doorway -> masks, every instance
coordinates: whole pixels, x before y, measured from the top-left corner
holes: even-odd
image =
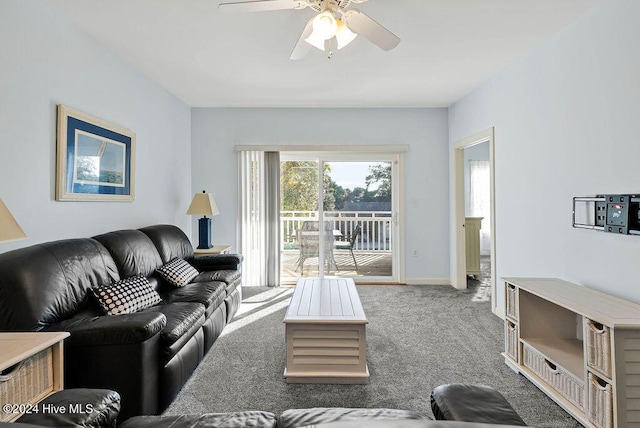
[[[280,275],[282,284],[295,283],[299,277],[313,277],[335,276],[352,278],[358,283],[379,283],[398,282],[399,227],[397,214],[399,182],[398,178],[399,162],[396,156],[373,154],[337,154],[281,152],[280,184],[281,208],[280,220],[281,238],[281,266]]]
[[[474,301],[491,301],[491,247],[490,243],[491,233],[491,220],[490,205],[491,199],[490,182],[490,148],[488,140],[464,149],[465,181],[465,243],[467,287],[475,289]]]
[[[452,221],[452,286],[462,289],[467,288],[468,272],[469,245],[477,245],[480,267],[485,263],[485,275],[489,276],[479,298],[491,299],[492,312],[499,314],[496,304],[496,293],[495,208],[494,130],[491,128],[456,142],[453,147],[453,173],[452,182],[453,186],[452,210],[454,217]],[[476,237],[467,234],[473,232],[473,222],[480,222],[477,232],[477,242],[466,242]],[[475,199],[489,198],[489,202],[472,201],[472,183],[475,179]],[[471,277],[478,277],[482,272],[471,271]],[[472,168],[476,177],[472,179]],[[484,224],[484,234],[481,228]]]

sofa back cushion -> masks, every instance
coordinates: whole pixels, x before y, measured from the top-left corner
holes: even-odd
[[[158,267],[162,266],[163,263],[157,250],[153,243],[148,236],[138,230],[120,230],[96,236],[94,238],[105,246],[115,261],[121,277],[126,278],[141,275],[148,277],[152,275]]]
[[[0,331],[20,331],[39,330],[49,324],[58,322],[70,317],[90,302],[89,295],[91,287],[109,283],[120,279],[118,270],[108,251],[98,242],[92,239],[69,239],[44,243],[7,252],[0,255],[0,300],[3,304],[0,313]]]
[[[189,239],[181,229],[172,225],[156,225],[138,229],[148,236],[155,245],[160,255],[163,265],[174,259],[178,258],[187,260],[192,259],[194,254],[192,245]]]

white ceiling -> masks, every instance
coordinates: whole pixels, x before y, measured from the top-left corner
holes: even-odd
[[[55,8],[77,26],[191,106],[198,107],[447,107],[480,85],[495,73],[559,31],[601,0],[373,0],[353,5],[402,38],[395,50],[385,52],[361,37],[328,59],[324,53],[314,48],[304,60],[292,61],[288,58],[307,20],[315,13],[309,9],[221,15],[217,9],[220,0],[48,0]]]

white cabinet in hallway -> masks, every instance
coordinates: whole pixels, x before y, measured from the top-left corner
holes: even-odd
[[[466,271],[467,275],[477,276],[481,274],[480,265],[480,233],[482,217],[465,217],[465,234],[466,256]]]

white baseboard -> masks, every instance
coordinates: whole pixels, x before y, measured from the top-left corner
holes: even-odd
[[[450,278],[407,278],[405,281],[406,284],[411,285],[451,285],[451,281]]]

